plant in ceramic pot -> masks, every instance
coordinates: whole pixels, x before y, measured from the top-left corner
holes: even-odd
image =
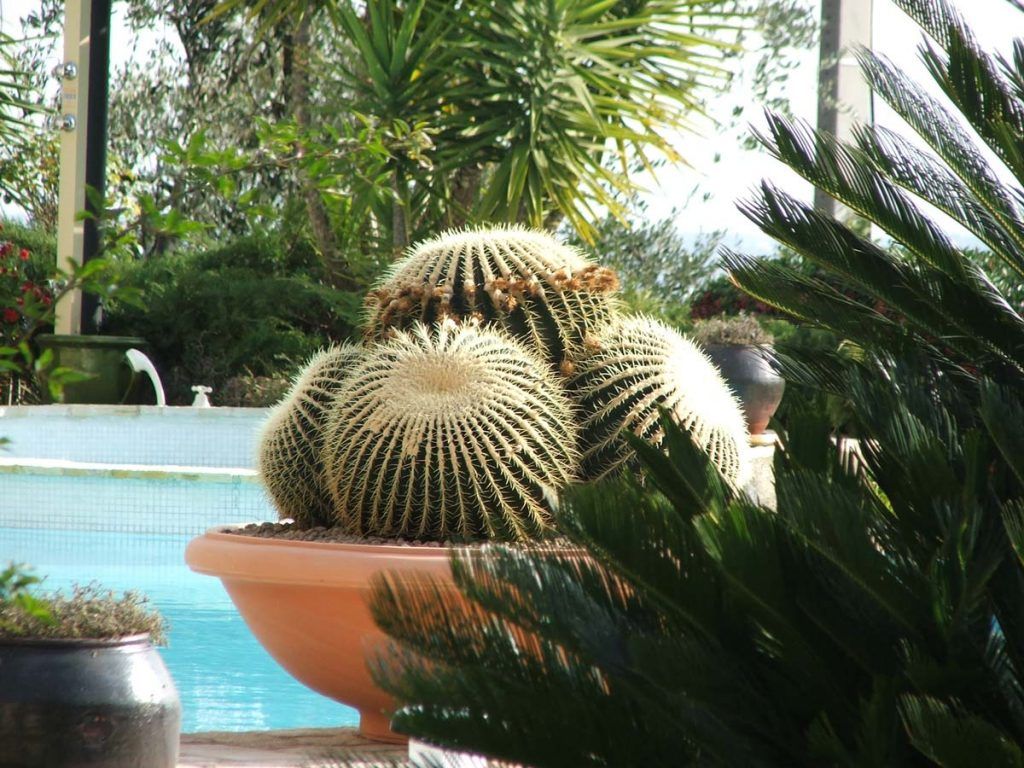
[[[525,544],[556,538],[553,510],[560,492],[573,483],[632,464],[633,457],[620,434],[626,429],[656,441],[658,408],[669,409],[732,485],[741,483],[746,471],[746,434],[738,406],[714,368],[694,345],[666,326],[620,315],[614,274],[541,232],[505,227],[449,233],[412,248],[368,296],[364,343],[332,348],[313,359],[265,424],[258,459],[260,475],[284,522],[211,532],[190,544],[186,559],[195,570],[219,576],[255,634],[280,663],[308,686],[359,709],[362,734],[389,740],[391,699],[372,683],[365,661],[383,641],[366,604],[372,580],[386,571],[450,582],[451,548],[497,541]]]
[[[771,362],[771,346],[774,339],[753,316],[743,314],[734,316],[720,317],[699,321],[694,325],[693,336],[705,349],[741,402],[749,433],[753,441],[774,440],[771,435],[765,436],[768,423],[781,402],[786,382],[773,368]]]
[[[75,588],[69,596],[62,593],[38,596],[31,591],[38,580],[13,564],[0,573],[0,764],[7,766],[75,765],[84,768],[131,765],[173,768],[177,763],[181,711],[176,688],[154,644],[164,641],[164,622],[135,592],[117,596],[93,586]]]

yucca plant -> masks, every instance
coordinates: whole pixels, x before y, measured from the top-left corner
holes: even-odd
[[[601,207],[625,215],[615,191],[634,191],[638,184],[628,167],[638,161],[650,167],[656,156],[681,161],[671,133],[693,130],[696,116],[704,114],[704,96],[729,82],[728,58],[738,50],[738,34],[752,25],[732,0],[645,0],[627,3],[602,0],[524,0],[451,2],[447,0],[329,0],[313,4],[299,0],[221,0],[214,14],[244,7],[263,33],[286,28],[312,16],[352,52],[337,62],[337,76],[350,95],[344,111],[369,117],[375,124],[426,127],[431,144],[413,154],[399,146],[386,157],[386,184],[372,186],[369,210],[379,228],[392,230],[394,244],[405,245],[440,227],[487,221],[521,222],[538,228],[564,217],[589,241]]]
[[[575,249],[562,244],[546,232],[513,226],[452,231],[415,245],[367,295],[365,332],[370,339],[384,338],[390,330],[408,328],[418,322],[430,323],[449,318],[456,320],[473,319],[498,325],[522,341],[564,373],[571,374],[587,334],[611,320],[617,307],[613,296],[619,285],[614,272],[591,261]]]
[[[355,365],[362,348],[352,344],[344,344],[321,351],[308,361],[287,394],[271,413],[261,431],[257,461],[260,479],[282,518],[291,518],[302,527],[327,526],[334,524],[333,507],[323,479],[322,449],[325,427],[334,396],[341,387],[345,377]]]
[[[458,325],[449,319],[431,326],[418,324],[388,341],[371,346],[339,390],[328,416],[322,456],[336,522],[353,534],[440,540],[502,539],[520,541],[541,537],[551,531],[551,505],[558,492],[576,478],[576,423],[570,402],[546,365],[522,345],[498,330],[467,323]]]
[[[747,481],[750,469],[747,454],[749,440],[741,408],[716,367],[694,343],[666,325],[651,318],[622,316],[600,329],[590,339],[591,351],[581,362],[570,386],[581,406],[583,439],[582,477],[598,480],[630,462],[635,454],[623,435],[626,431],[658,445],[662,440],[658,411],[665,408],[677,423],[685,427],[726,481],[739,488]]]

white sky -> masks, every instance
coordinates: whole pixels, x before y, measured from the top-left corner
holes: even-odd
[[[747,196],[760,180],[768,177],[800,197],[807,199],[811,196],[811,188],[787,169],[760,151],[748,151],[739,146],[736,131],[709,131],[703,136],[680,136],[677,150],[692,163],[690,168],[665,168],[659,173],[657,186],[652,186],[646,195],[650,216],[659,218],[670,215],[673,208],[678,208],[677,225],[682,232],[690,234],[716,229],[728,230],[730,245],[742,242],[744,249],[769,250],[772,242],[735,209],[734,200]],[[919,59],[916,46],[908,43],[921,40],[921,31],[889,0],[874,0],[873,38],[874,48],[892,59],[911,77],[931,91],[936,90]],[[1006,0],[951,0],[963,13],[981,42],[988,48],[1007,51],[1015,29],[1019,32],[1021,16]],[[800,67],[790,73],[787,91],[794,114],[813,123],[816,117],[817,47],[803,54]],[[0,29],[17,34],[17,19],[35,6],[33,0],[0,0]],[[133,45],[116,22],[112,37],[113,66],[123,63]],[[877,98],[874,105],[876,122],[902,132],[903,125]],[[737,98],[734,94],[715,103],[723,121]],[[744,119],[760,123],[763,119],[756,105],[750,105]],[[706,200],[688,196],[695,187],[710,197]],[[120,5],[115,3],[115,17]]]
[[[690,190],[696,185],[712,195],[708,201],[693,200],[678,214],[677,225],[682,232],[692,233],[720,228],[728,230],[730,243],[742,240],[744,249],[772,250],[773,242],[735,209],[734,200],[745,197],[764,178],[769,178],[800,198],[811,199],[811,188],[788,169],[763,152],[742,150],[731,136],[710,135],[705,138],[686,137],[678,147],[691,161],[693,168],[665,170],[659,176],[660,185],[645,196],[652,216],[668,216],[674,206],[681,206]],[[939,94],[918,55],[917,43],[922,37],[919,28],[889,0],[874,0],[873,48],[893,60],[906,74],[932,93]],[[1008,51],[1015,32],[1022,36],[1021,15],[1005,0],[951,0],[968,21],[980,42],[988,48]],[[794,115],[815,124],[816,118],[816,84],[818,51],[807,51],[800,67],[790,75],[788,95]],[[875,122],[907,135],[914,136],[880,99],[874,99]],[[746,119],[757,124],[764,123],[760,109],[748,109]],[[721,159],[714,163],[716,153]]]

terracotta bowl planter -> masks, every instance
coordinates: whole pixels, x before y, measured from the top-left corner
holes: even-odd
[[[246,623],[267,651],[294,677],[317,692],[356,708],[360,713],[359,732],[368,738],[401,743],[406,737],[391,732],[388,721],[395,702],[373,684],[366,662],[387,640],[375,625],[366,602],[374,575],[386,572],[451,580],[449,548],[350,544],[300,541],[229,534],[217,528],[189,542],[185,560],[193,571],[219,577]]]

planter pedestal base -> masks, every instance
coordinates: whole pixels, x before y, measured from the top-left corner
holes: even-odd
[[[360,710],[360,735],[376,740],[401,743],[407,738],[391,731],[388,723],[395,702],[373,683],[367,663],[386,647],[387,639],[374,623],[367,604],[371,583],[378,574],[388,573],[450,581],[449,549],[441,547],[342,544],[255,537],[226,533],[221,528],[191,541],[186,551],[186,562],[195,571],[219,577],[246,623],[265,649],[295,678],[315,691]]]

